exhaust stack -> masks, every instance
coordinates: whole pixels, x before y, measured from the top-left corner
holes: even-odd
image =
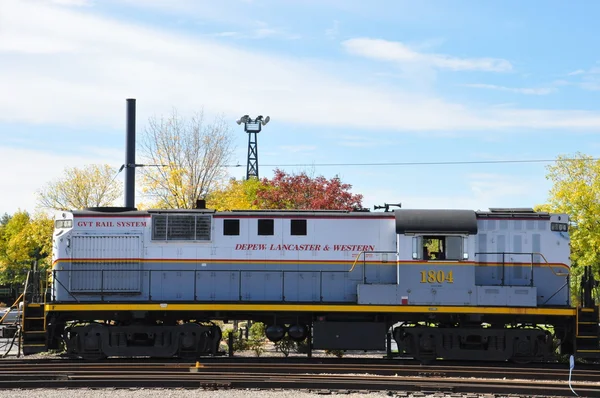
[[[136,134],[135,128],[136,116],[136,99],[127,99],[126,118],[126,146],[125,169],[125,175],[124,186],[125,190],[124,194],[125,202],[124,204],[126,208],[135,208],[135,156]]]

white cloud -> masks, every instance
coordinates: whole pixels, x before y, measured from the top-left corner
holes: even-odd
[[[122,151],[100,151],[93,149],[88,152],[82,149],[80,153],[85,151],[86,155],[72,155],[68,153],[51,153],[39,150],[24,149],[0,146],[0,169],[5,170],[0,175],[0,184],[3,188],[4,195],[1,200],[0,214],[7,213],[11,214],[19,209],[31,211],[35,208],[37,200],[36,192],[41,189],[48,183],[61,177],[65,167],[81,167],[91,164],[108,164],[115,166],[124,160]]]
[[[342,44],[349,53],[373,59],[379,60],[396,62],[401,64],[412,63],[422,64],[439,69],[446,69],[458,71],[474,71],[507,72],[512,70],[512,66],[510,62],[504,59],[488,58],[460,58],[442,54],[428,53],[420,53],[410,48],[401,42],[388,41],[380,39],[360,38],[346,40]]]
[[[273,27],[263,21],[255,21],[251,22],[250,28],[246,31],[235,32],[235,34],[229,36],[239,39],[264,39],[271,38],[289,40],[296,40],[301,37],[300,35],[288,33],[285,28],[277,27]],[[230,31],[225,33],[231,33]]]
[[[90,6],[94,3],[93,2],[92,0],[46,0],[51,3],[59,5],[70,6],[75,6],[79,7],[84,6]]]
[[[290,34],[280,29],[270,28],[265,25],[261,27],[249,30],[245,32],[237,31],[231,31],[219,32],[211,34],[208,36],[217,37],[228,37],[236,39],[258,39],[275,38],[287,40],[296,40],[301,38],[301,35]]]
[[[138,120],[145,120],[149,115],[165,113],[175,105],[182,114],[205,107],[207,113],[223,113],[233,121],[241,114],[271,114],[280,122],[359,128],[382,131],[453,131],[520,128],[600,128],[600,114],[595,112],[501,108],[472,108],[436,97],[391,87],[357,83],[352,77],[340,77],[338,64],[326,64],[310,59],[274,55],[234,45],[226,45],[213,38],[187,36],[92,15],[84,8],[65,8],[32,1],[3,0],[0,4],[0,52],[4,61],[0,64],[0,86],[7,95],[0,96],[0,121],[122,128],[124,98],[138,97]],[[417,53],[400,46],[401,59],[422,58],[440,67],[488,70],[506,70],[511,66],[507,61],[490,59],[462,59],[439,55]]]
[[[492,203],[505,202],[505,198],[518,198],[519,201],[530,192],[533,186],[531,181],[526,181],[522,178],[517,178],[513,175],[506,175],[490,173],[474,173],[467,176],[469,186],[470,190],[474,197],[484,199],[488,203]]]
[[[595,66],[586,70],[580,69],[574,71],[567,74],[567,76],[577,76],[575,81],[564,81],[564,85],[572,85],[577,86],[585,90],[594,91],[600,91],[600,67]]]
[[[569,73],[568,75],[595,75],[600,74],[600,67],[594,66],[596,67],[592,67],[587,70],[584,70],[580,69],[574,72]]]
[[[224,32],[220,32],[211,34],[211,36],[218,37],[237,37],[241,35],[239,32],[231,31],[226,31]]]
[[[478,88],[509,92],[528,95],[546,95],[556,91],[556,88],[517,88],[501,86],[489,84],[465,84],[462,86],[473,88]]]
[[[256,18],[271,15],[265,2],[256,2],[252,0],[227,0],[223,1],[205,0],[102,0],[120,5],[124,3],[145,11],[156,11],[162,15],[175,16],[183,21],[196,23],[201,25],[207,23],[212,24],[216,22],[229,26],[235,26],[235,30],[231,29],[223,33],[236,33],[228,36],[238,39],[262,39],[271,38],[287,40],[299,40],[300,35],[290,32],[285,26],[271,26],[267,23]],[[213,36],[219,36],[218,32]]]

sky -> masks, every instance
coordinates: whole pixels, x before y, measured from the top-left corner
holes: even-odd
[[[271,177],[276,167],[291,173],[305,172],[330,178],[337,175],[352,186],[352,192],[364,195],[364,207],[400,202],[404,208],[457,208],[483,210],[493,207],[531,207],[546,202],[551,184],[546,178],[548,162],[516,163],[476,163],[502,160],[549,160],[578,153],[600,157],[600,24],[600,2],[545,0],[487,2],[475,0],[219,0],[0,0],[0,214],[36,210],[36,195],[45,185],[62,177],[66,168],[105,163],[117,168],[125,161],[125,98],[137,98],[137,133],[142,135],[150,117],[168,116],[175,108],[185,118],[203,109],[208,120],[220,116],[229,122],[236,148],[228,172],[230,177],[245,177],[249,136],[235,122],[241,115],[269,115],[271,120],[258,135],[259,176]],[[466,164],[422,164],[470,161]]]

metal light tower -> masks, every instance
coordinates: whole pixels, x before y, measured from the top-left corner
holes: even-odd
[[[265,125],[271,120],[269,116],[264,117],[260,115],[254,119],[250,118],[249,115],[245,115],[235,122],[239,125],[244,124],[244,129],[249,138],[248,145],[248,151],[247,168],[246,179],[253,177],[259,178],[258,167],[258,158],[257,135],[261,130],[261,127]]]

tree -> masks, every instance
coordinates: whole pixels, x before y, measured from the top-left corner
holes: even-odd
[[[0,270],[0,283],[11,284],[23,282],[27,271],[31,269],[34,261],[38,261],[38,269],[50,268],[51,263],[53,220],[43,213],[39,213],[32,219],[26,211],[19,211],[13,215],[7,223],[0,226]]]
[[[56,180],[48,184],[38,192],[38,202],[43,207],[51,208],[62,210],[80,209],[88,207],[99,207],[112,205],[114,201],[122,195],[122,188],[121,184],[114,180],[117,170],[108,165],[87,165],[83,169],[77,168],[66,168],[64,177]]]
[[[219,211],[258,209],[256,203],[257,193],[263,183],[259,180],[255,178],[247,180],[230,179],[228,183],[224,186],[217,188],[210,193],[207,198],[207,207]]]
[[[556,163],[547,167],[548,171],[546,178],[554,183],[549,193],[549,199],[547,204],[537,206],[535,210],[565,213],[569,215],[571,222],[570,230],[572,270],[572,290],[576,296],[579,289],[577,276],[581,274],[584,266],[593,266],[597,276],[600,262],[600,161],[596,160],[589,156],[578,153],[574,156],[559,156]]]
[[[7,224],[11,217],[8,213],[4,213],[4,214],[0,219],[0,226],[3,226]]]
[[[553,185],[550,191],[548,204],[539,207],[555,212],[565,213],[570,216],[571,224],[570,230],[572,257],[573,265],[578,266],[587,266],[600,264],[600,161],[596,160],[589,156],[579,153],[572,157],[559,156],[555,164],[548,167],[547,179],[551,180]]]
[[[140,142],[140,152],[145,163],[158,166],[140,169],[144,186],[144,193],[152,196],[158,206],[168,208],[193,208],[197,200],[211,192],[215,184],[226,176],[225,164],[229,161],[233,150],[231,133],[223,118],[218,118],[211,124],[205,124],[202,112],[188,120],[182,118],[175,111],[167,118],[151,118],[144,135]]]
[[[264,178],[257,192],[257,198],[256,205],[262,209],[294,209],[349,210],[362,207],[362,195],[350,193],[351,185],[346,183],[342,183],[338,176],[328,180],[323,175],[312,178],[304,172],[297,174],[289,174],[276,168],[274,177],[270,180]]]

